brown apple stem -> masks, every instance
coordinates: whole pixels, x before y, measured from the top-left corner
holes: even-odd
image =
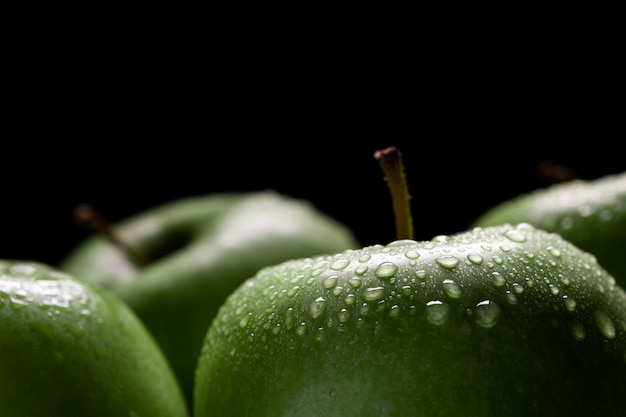
[[[137,248],[133,247],[124,240],[97,211],[94,207],[88,204],[81,204],[74,210],[73,215],[76,223],[106,238],[120,249],[133,264],[138,267],[142,267],[150,263],[149,257],[142,251]]]
[[[395,219],[397,239],[414,239],[414,232],[412,216],[410,205],[410,197],[407,184],[404,167],[400,151],[397,147],[392,146],[375,152],[374,156],[378,161],[385,176],[385,180],[390,191]]]

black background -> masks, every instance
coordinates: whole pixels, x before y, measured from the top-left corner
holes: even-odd
[[[623,65],[611,49],[577,39],[549,44],[517,41],[505,48],[454,43],[454,49],[409,43],[390,50],[388,44],[357,42],[324,48],[309,39],[304,44],[266,43],[249,38],[225,45],[214,39],[187,45],[179,36],[178,42],[138,36],[125,43],[102,37],[78,44],[74,35],[69,42],[46,42],[45,36],[16,52],[17,59],[9,61],[0,162],[0,258],[29,259],[55,264],[88,234],[70,220],[74,206],[88,201],[112,222],[171,200],[204,193],[269,189],[313,202],[318,208],[351,227],[363,245],[391,241],[395,232],[390,196],[373,152],[394,145],[403,153],[417,240],[464,230],[475,217],[497,202],[549,184],[537,174],[537,167],[546,160],[567,166],[579,177],[589,179],[626,170],[624,154]]]

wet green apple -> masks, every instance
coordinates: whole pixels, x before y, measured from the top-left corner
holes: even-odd
[[[47,265],[35,262],[2,260],[0,264],[0,416],[12,417],[188,417],[189,411],[178,382],[162,351],[143,324],[127,305],[116,297]]]
[[[61,264],[62,269],[113,292],[130,305],[151,331],[167,355],[179,379],[187,398],[191,401],[195,369],[203,338],[212,318],[227,296],[244,281],[263,267],[294,258],[334,252],[359,246],[347,227],[320,211],[308,201],[289,197],[273,191],[259,191],[246,193],[228,193],[184,198],[154,208],[113,225],[119,237],[129,246],[139,250],[150,259],[146,265],[137,266],[112,242],[101,236],[92,236],[72,252]]]
[[[197,368],[194,416],[382,417],[447,417],[454,416],[487,417],[626,416],[626,294],[594,257],[555,234],[524,224],[477,228],[449,236],[438,236],[430,241],[403,240],[320,256],[295,259],[263,269],[233,292],[218,312],[206,335]]]
[[[472,226],[490,226],[505,223],[527,222],[547,231],[559,233],[563,237],[584,250],[593,253],[603,267],[613,275],[620,285],[626,288],[626,258],[625,254],[626,242],[626,172],[604,176],[593,180],[585,180],[577,179],[555,184],[520,195],[490,208],[473,222]]]

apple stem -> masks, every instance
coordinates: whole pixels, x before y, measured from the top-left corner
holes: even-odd
[[[414,233],[413,222],[410,205],[410,198],[401,153],[397,147],[393,146],[375,152],[374,156],[378,161],[385,176],[385,180],[388,186],[391,195],[396,227],[396,239],[414,239]]]
[[[97,210],[92,206],[88,204],[81,204],[73,211],[73,216],[76,223],[106,238],[120,249],[133,264],[137,267],[142,267],[148,264],[150,261],[149,257],[143,252],[129,244],[117,233]]]

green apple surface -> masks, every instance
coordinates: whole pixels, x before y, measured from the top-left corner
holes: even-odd
[[[225,302],[209,328],[197,366],[194,417],[230,416],[235,417],[387,416],[402,417],[501,417],[626,416],[626,293],[593,257],[560,237],[525,224],[480,228],[423,242],[405,240],[327,255],[292,260],[263,269],[239,287]]]
[[[592,180],[575,180],[559,183],[524,194],[503,202],[491,208],[474,221],[472,226],[491,226],[506,223],[514,223],[526,222],[550,232],[555,232],[582,249],[594,254],[602,266],[613,275],[619,284],[626,288],[626,172],[608,175]]]
[[[45,264],[24,261],[4,260],[0,262],[0,416],[10,417],[189,417],[189,412],[180,387],[170,366],[161,350],[143,324],[125,303],[113,296]]]
[[[93,236],[81,245],[62,262],[61,268],[85,280],[111,290],[129,304],[151,331],[167,355],[179,379],[187,398],[191,402],[195,369],[203,339],[211,320],[226,297],[244,281],[263,267],[295,258],[339,251],[359,246],[349,229],[318,210],[308,201],[287,197],[272,190],[246,193],[228,193],[185,198],[157,207],[114,225],[117,232],[127,243],[147,254],[152,260],[148,265],[138,267],[129,261],[121,250],[103,237]]]

